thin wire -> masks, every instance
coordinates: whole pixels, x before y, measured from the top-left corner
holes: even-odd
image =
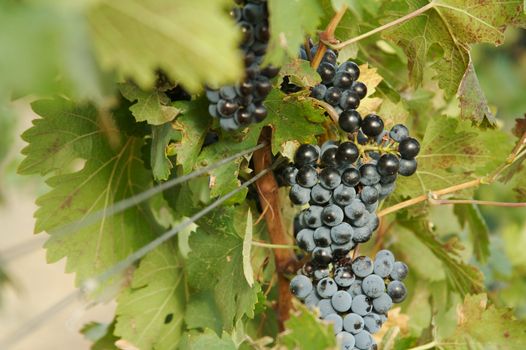
[[[179,184],[192,179],[224,165],[238,158],[260,149],[266,146],[266,141],[256,146],[223,159],[222,160],[183,176],[170,180],[136,195],[120,201],[108,208],[99,210],[88,215],[84,218],[65,225],[48,231],[50,240],[59,239],[64,237],[90,225],[95,223],[105,217],[112,216],[141,203],[153,196]],[[8,263],[33,251],[41,246],[46,238],[42,240],[31,239],[0,252],[0,260],[4,263]]]
[[[243,189],[248,187],[277,166],[279,162],[276,162],[274,165],[262,171],[227,194],[219,198],[205,208],[164,233],[160,236],[139,249],[97,276],[86,280],[81,284],[79,289],[71,293],[61,300],[35,317],[31,319],[5,338],[0,341],[0,349],[6,350],[15,345],[24,338],[35,331],[50,318],[65,308],[81,296],[96,290],[101,284],[109,279],[116,274],[122,272],[138,260],[174,236],[179,232],[185,228],[209,213],[213,210],[238,193]]]

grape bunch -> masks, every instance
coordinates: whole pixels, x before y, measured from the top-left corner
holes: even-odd
[[[290,291],[310,309],[319,309],[320,318],[333,324],[334,331],[341,345],[341,349],[348,350],[356,349],[365,350],[377,349],[377,344],[371,335],[378,332],[387,320],[387,313],[394,303],[401,303],[407,295],[407,290],[403,282],[408,273],[408,268],[406,264],[395,260],[394,254],[387,250],[382,250],[377,253],[374,261],[366,256],[360,256],[353,260],[345,259],[336,264],[332,270],[316,267],[311,264],[306,264],[290,282]]]
[[[209,112],[212,117],[219,119],[220,126],[226,130],[234,130],[247,125],[263,121],[267,115],[267,110],[263,102],[272,89],[271,79],[278,75],[279,68],[270,65],[262,68],[262,63],[267,49],[269,36],[267,0],[252,0],[240,1],[236,0],[237,6],[232,9],[231,14],[242,33],[241,49],[244,54],[245,75],[242,80],[233,85],[227,85],[217,88],[207,87],[206,95],[210,103]]]

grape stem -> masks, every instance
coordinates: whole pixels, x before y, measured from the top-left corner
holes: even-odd
[[[336,12],[334,16],[329,23],[324,31],[319,34],[320,43],[319,44],[318,49],[314,57],[311,62],[311,67],[316,70],[320,64],[325,53],[327,49],[327,45],[326,43],[329,39],[334,38],[334,33],[339,23],[347,10],[347,5],[343,4],[340,9],[340,10]]]
[[[286,229],[283,223],[278,192],[278,185],[272,171],[263,176],[256,182],[259,200],[263,210],[271,244],[278,246],[290,245],[290,236],[286,234]],[[289,282],[286,275],[293,273],[296,261],[294,253],[292,249],[274,249],[273,251],[277,273],[278,285],[277,316],[280,330],[284,330],[284,323],[289,317],[289,313],[292,306],[292,295],[289,290]],[[269,126],[262,129],[259,140],[265,142],[267,146],[254,152],[253,155],[254,169],[256,174],[267,169],[273,160],[271,148],[272,130]],[[270,209],[266,210],[268,206]]]
[[[369,37],[390,28],[403,23],[411,19],[420,15],[436,6],[435,2],[431,2],[426,5],[404,16],[386,24],[358,36],[342,42],[338,42],[334,35],[334,30],[331,35],[319,36],[322,43],[331,48],[336,50],[340,50],[347,46]]]
[[[399,203],[395,205],[382,210],[377,213],[378,217],[382,217],[400,210],[425,201],[429,201],[436,204],[473,204],[488,205],[506,207],[525,207],[526,203],[508,203],[487,201],[469,200],[440,200],[440,197],[445,195],[450,194],[467,189],[477,187],[483,184],[488,185],[496,182],[505,170],[515,163],[521,160],[526,154],[526,131],[507,158],[505,163],[501,164],[493,173],[488,176],[475,179],[467,182],[424,194],[419,196]]]

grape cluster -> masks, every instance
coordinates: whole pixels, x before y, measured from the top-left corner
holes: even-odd
[[[241,48],[244,54],[245,75],[242,80],[233,85],[228,85],[215,89],[211,87],[207,88],[206,95],[210,103],[209,112],[212,117],[219,119],[220,126],[226,130],[234,130],[246,125],[263,121],[267,115],[267,110],[263,102],[272,89],[271,79],[278,74],[279,68],[272,66],[261,67],[267,49],[269,37],[268,12],[266,0],[235,1],[239,5],[232,9],[231,13],[242,33],[242,39]]]
[[[291,292],[307,306],[312,309],[317,308],[322,319],[333,324],[334,331],[341,344],[341,349],[350,350],[354,349],[367,350],[378,349],[372,334],[378,332],[387,320],[387,313],[394,303],[400,303],[406,298],[407,291],[403,281],[409,272],[406,264],[395,260],[394,256],[389,250],[382,250],[377,253],[374,261],[367,256],[360,256],[353,260],[347,259],[341,261],[335,265],[333,270],[316,268],[311,264],[306,264],[291,281],[290,286]]]

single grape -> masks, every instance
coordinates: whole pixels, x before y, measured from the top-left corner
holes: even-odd
[[[394,259],[387,255],[378,257],[378,255],[377,255],[374,262],[374,273],[379,276],[383,278],[385,278],[390,275],[393,269],[394,265]]]
[[[235,130],[239,128],[239,125],[234,118],[221,118],[219,121],[219,123],[222,129],[229,131]]]
[[[296,184],[291,187],[289,194],[289,197],[292,203],[296,205],[302,205],[308,203],[311,196],[311,190],[307,188],[305,188],[297,184]]]
[[[356,190],[352,187],[347,186],[343,184],[342,184],[337,187],[333,190],[332,197],[335,203],[341,206],[345,206],[349,205],[356,196]]]
[[[356,145],[352,142],[343,142],[338,148],[338,150],[336,156],[336,160],[339,165],[342,166],[346,164],[351,164],[355,162],[358,158],[359,156],[359,151]]]
[[[332,86],[334,87],[328,87],[325,97],[325,101],[331,105],[335,106],[338,105],[342,96],[342,92],[341,92],[340,88]]]
[[[322,279],[330,276],[330,270],[327,268],[323,268],[317,267],[319,268],[315,269],[313,273],[314,279],[318,281]]]
[[[385,176],[381,176],[380,184],[390,184],[395,182],[398,176],[398,174],[393,174],[395,175]]]
[[[367,226],[368,222],[369,224],[370,216],[369,218],[370,214],[366,207],[362,215],[353,220],[351,220],[353,227],[362,227]]]
[[[328,277],[320,280],[317,284],[316,289],[318,293],[318,295],[322,298],[330,298],[338,291],[338,287],[336,283],[332,278]]]
[[[337,60],[337,53],[331,49],[327,49],[322,59],[322,61],[330,63],[334,65],[336,64]]]
[[[385,198],[393,192],[396,188],[396,184],[395,182],[391,182],[393,183],[382,184],[379,192],[380,196],[380,199],[384,199]]]
[[[379,202],[378,201],[366,206],[366,208],[369,213],[375,213],[377,211],[379,204]],[[381,199],[381,194],[380,197]]]
[[[336,313],[336,312],[333,307],[330,299],[323,299],[319,301],[318,306],[320,312],[320,316],[322,319],[328,316],[328,315]]]
[[[220,91],[208,89],[206,91],[206,96],[210,103],[216,103],[220,100],[219,92]]]
[[[317,204],[326,204],[330,200],[332,195],[331,191],[326,189],[319,184],[316,184],[311,190],[311,196],[312,202],[316,203]]]
[[[408,267],[405,263],[398,261],[394,263],[392,271],[391,270],[390,276],[393,280],[402,281],[406,278],[409,271]]]
[[[350,266],[341,266],[336,268],[334,275],[334,279],[338,286],[345,288],[350,287],[353,282],[355,281],[355,277]]]
[[[410,176],[414,174],[416,172],[417,168],[417,163],[416,159],[407,160],[405,159],[401,159],[400,162],[400,167],[398,173],[403,176]]]
[[[334,334],[338,334],[338,333],[342,332],[343,328],[343,321],[341,316],[336,313],[332,313],[324,317],[324,320],[330,323],[332,323],[334,330]]]
[[[238,124],[243,125],[247,125],[251,123],[252,119],[252,114],[249,110],[244,107],[241,107],[235,112],[234,117]]]
[[[291,293],[297,297],[297,298],[302,299],[306,298],[311,292],[313,290],[313,286],[311,281],[308,277],[301,275],[297,275],[291,280],[290,285],[290,287]]]
[[[374,230],[370,227],[366,225],[367,226],[359,227],[353,227],[353,241],[356,243],[364,243],[369,241],[371,237]]]
[[[236,98],[237,94],[235,90],[234,86],[224,86],[219,89],[219,94],[222,99],[227,100],[232,100]]]
[[[354,221],[358,219],[364,215],[367,211],[362,201],[358,199],[354,199],[351,203],[344,208],[345,216],[351,220],[352,221]]]
[[[362,280],[356,279],[355,279],[350,286],[347,291],[353,298],[359,295],[363,294],[362,289]]]
[[[397,281],[393,281],[388,284],[387,289],[387,293],[391,298],[394,303],[400,303],[404,301],[407,295],[407,290],[403,282]]]
[[[334,86],[344,89],[346,89],[350,87],[353,83],[352,77],[350,73],[343,71],[338,71],[335,75],[333,81]]]
[[[398,125],[393,126],[389,134],[390,138],[399,143],[409,137],[409,130],[405,126],[401,124],[396,124]]]
[[[334,65],[328,62],[322,62],[319,66],[317,70],[317,71],[321,78],[323,84],[330,83],[334,78],[336,73],[336,69]]]
[[[347,168],[342,174],[342,183],[346,185],[346,186],[353,187],[359,184],[360,182],[360,171],[357,169],[353,167],[349,168]]]
[[[363,317],[355,313],[348,313],[343,319],[343,326],[346,331],[352,334],[356,334],[364,330],[365,323]]]
[[[328,247],[330,246],[332,242],[330,234],[330,229],[324,226],[321,226],[314,231],[313,237],[315,242],[317,246],[322,247]]]
[[[369,186],[364,186],[361,191],[360,194],[360,198],[365,205],[369,205],[373,204],[377,202],[379,198],[379,194],[375,187]]]
[[[381,314],[384,314],[388,312],[392,306],[393,301],[391,297],[386,293],[382,293],[379,297],[373,299],[373,306],[375,311]]]
[[[252,22],[250,23],[255,23],[260,22],[263,18],[264,14],[264,10],[262,6],[260,4],[248,3],[243,8],[243,18],[246,20]]]
[[[355,110],[345,110],[340,114],[338,122],[341,129],[346,132],[351,133],[356,131],[360,129],[360,127],[362,120],[361,115]]]
[[[336,205],[328,205],[323,209],[322,216],[322,222],[326,225],[330,227],[336,226],[342,223],[344,216],[343,210],[340,207]]]
[[[304,211],[305,219],[306,222],[309,227],[314,229],[319,227],[322,226],[322,214],[324,207],[320,206],[311,205],[309,208]]]
[[[372,298],[378,298],[381,294],[385,292],[385,285],[384,281],[379,275],[372,274],[364,278],[362,282],[362,289],[364,294]]]
[[[347,332],[343,331],[337,334],[337,341],[339,345],[340,343],[340,349],[343,350],[352,350],[354,349],[355,341],[354,336]]]
[[[324,100],[327,92],[327,86],[323,84],[318,84],[311,89],[311,96],[316,99],[319,100]]]
[[[351,239],[348,243],[342,244],[337,244],[335,243],[331,244],[331,249],[333,254],[333,258],[340,259],[345,257],[356,245]]]
[[[335,144],[334,146],[329,148],[322,153],[321,159],[321,163],[323,166],[330,167],[336,167],[337,165],[336,156],[338,148]]]
[[[381,134],[384,128],[384,124],[382,119],[377,115],[373,114],[368,114],[363,120],[361,126],[363,133],[367,136],[371,137],[375,137]]]
[[[367,163],[362,165],[359,170],[360,170],[360,181],[362,184],[367,186],[374,185],[380,182],[380,175],[377,170],[375,165],[371,163]]]
[[[258,123],[262,121],[267,117],[268,113],[266,107],[260,104],[256,105],[252,112],[252,114],[256,122],[258,122]]]
[[[353,298],[351,308],[352,312],[357,314],[361,316],[364,316],[371,312],[373,308],[372,301],[366,296],[362,294],[359,295]]]
[[[359,107],[360,103],[360,97],[354,92],[350,90],[345,90],[341,95],[339,102],[340,107],[345,110],[350,109],[356,109]]]
[[[336,292],[336,293],[332,295],[331,300],[333,307],[336,311],[341,312],[343,313],[348,311],[351,307],[352,299],[351,295],[345,291],[341,290]]]
[[[319,155],[317,148],[312,145],[308,144],[302,144],[297,150],[294,157],[294,163],[299,167],[315,163],[318,159]]]
[[[378,173],[382,176],[390,176],[395,175],[398,171],[400,164],[400,160],[395,155],[391,154],[383,154],[379,159],[377,163],[377,169]]]
[[[365,326],[365,330],[372,334],[379,332],[382,326],[382,324],[380,316],[374,313],[369,314],[363,317]]]
[[[313,187],[318,181],[318,175],[316,171],[312,166],[308,165],[305,165],[299,169],[296,178],[296,182],[301,186],[307,188]]]
[[[279,74],[280,68],[276,66],[270,65],[262,69],[261,74],[263,75],[270,79],[274,78],[275,77]],[[268,30],[268,26],[265,25],[261,27],[261,32],[257,32],[261,35],[268,35]],[[260,33],[266,31],[267,33]]]
[[[327,247],[318,247],[313,250],[312,254],[312,258],[313,262],[314,262],[320,266],[326,266],[330,263],[331,263],[333,257],[331,248]]]
[[[374,265],[373,267],[373,262],[369,257],[365,256],[358,256],[352,263],[352,270],[356,276],[363,278],[364,278],[373,273]]]
[[[359,78],[360,74],[360,70],[357,64],[351,61],[346,61],[348,62],[345,62],[339,66],[338,71],[344,71],[350,73],[351,75],[352,80],[355,81]]]
[[[409,160],[415,158],[418,154],[420,150],[420,146],[419,142],[415,139],[410,137],[401,141],[399,145],[398,150],[400,154],[403,159],[407,159]]]
[[[220,116],[224,118],[227,118],[233,114],[238,108],[239,107],[237,103],[233,101],[220,99],[217,105],[217,110]]]
[[[356,93],[359,97],[361,99],[365,98],[367,94],[367,87],[364,83],[357,81],[355,81],[352,85],[351,90]]]
[[[301,268],[298,273],[301,274],[302,274],[308,277],[312,277],[313,271],[314,271],[314,267],[311,262],[306,262]]]
[[[319,175],[319,180],[321,185],[327,189],[331,190],[335,188],[340,185],[341,181],[341,177],[339,172],[335,168],[329,167],[323,169]]]
[[[316,248],[316,244],[313,237],[314,231],[310,229],[303,229],[297,234],[296,239],[298,245],[301,249],[310,253],[311,252]]]
[[[208,107],[208,111],[210,115],[214,118],[219,118],[219,114],[217,110],[217,104],[210,104]]]
[[[259,97],[264,98],[269,94],[272,89],[272,85],[270,81],[267,77],[261,75],[255,79],[255,87],[256,95]]]
[[[392,261],[393,264],[395,262],[395,258],[393,253],[391,251],[384,249],[379,251],[378,251],[376,255],[375,254],[375,259],[384,258],[384,257]]]
[[[363,330],[355,335],[355,347],[361,350],[369,350],[372,348],[374,341],[370,333],[365,330]]]
[[[286,184],[290,186],[294,185],[296,182],[296,178],[295,180],[298,170],[293,166],[289,165],[282,170],[281,175]]]
[[[345,244],[351,241],[353,237],[353,230],[352,226],[345,222],[343,222],[338,225],[331,228],[331,238],[333,242],[333,243],[341,245],[341,244]]]
[[[318,296],[315,290],[313,289],[309,294],[303,301],[306,306],[311,310],[318,306],[318,302],[319,303],[321,299]]]

